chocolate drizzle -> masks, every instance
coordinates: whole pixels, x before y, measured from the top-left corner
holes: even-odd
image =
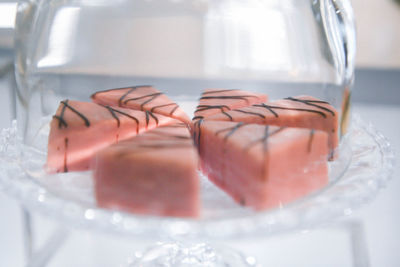
[[[249,103],[248,97],[249,98],[254,98],[258,99],[260,97],[256,95],[246,94],[240,95],[240,93],[237,95],[214,95],[221,93],[239,91],[238,89],[221,89],[223,90],[218,90],[206,91],[202,93],[202,95],[199,100],[210,100],[214,99],[225,100],[243,100],[247,103]],[[233,118],[229,113],[225,112],[232,109],[227,105],[210,105],[202,104],[197,106],[195,113],[196,116],[191,119],[194,120],[204,119],[205,117],[197,113],[204,111],[210,110],[217,109],[226,116],[233,122]]]
[[[161,92],[156,92],[158,93],[154,93],[146,95],[145,95],[138,97],[126,99],[126,100],[122,103],[126,105],[128,102],[133,101],[139,100],[142,99],[149,98],[140,105],[141,110],[143,110],[145,104],[149,103],[162,94]]]
[[[310,153],[312,149],[312,144],[314,136],[315,130],[313,129],[311,129],[309,137],[308,146],[307,144],[307,149],[308,153]]]
[[[198,147],[199,154],[200,153],[200,149],[201,133],[201,126],[203,122],[203,119],[200,119],[194,123],[194,132],[193,137],[195,145]]]
[[[264,157],[265,164],[262,165],[262,173],[261,177],[263,177],[262,181],[266,179],[263,178],[267,177],[266,174],[267,169],[269,165],[269,157],[267,156],[268,148],[268,138],[280,132],[286,128],[287,127],[281,127],[271,132],[270,133],[270,129],[268,125],[266,125],[264,129],[264,133],[262,137],[250,143],[244,148],[244,152],[248,152],[253,146],[259,143],[261,143]]]
[[[204,116],[196,116],[192,118],[193,121],[200,120],[204,119]]]
[[[268,145],[267,144],[268,138],[280,132],[286,128],[287,127],[281,127],[271,132],[269,130],[269,126],[267,125],[266,124],[263,137],[259,138],[260,139],[255,140],[247,145],[244,149],[244,151],[247,151],[252,148],[256,144],[261,142],[263,145],[263,152],[266,153],[268,149]]]
[[[117,109],[115,109],[109,106],[105,106],[101,105],[109,111],[113,117],[113,118],[117,120],[117,124],[119,128],[120,126],[120,120],[117,114],[120,114],[125,116],[135,121],[136,123],[136,133],[139,133],[139,120],[135,117],[129,114],[124,112]],[[157,122],[158,124],[158,120],[157,118]]]
[[[59,129],[61,129],[63,127],[67,128],[68,126],[68,124],[64,117],[65,113],[65,112],[67,108],[80,117],[84,122],[85,126],[90,127],[90,122],[87,117],[86,117],[81,113],[77,110],[68,104],[68,101],[70,100],[64,100],[59,103],[64,105],[59,116],[55,115],[52,117],[59,120]]]
[[[265,119],[265,116],[264,115],[260,113],[247,111],[238,109],[234,110],[232,111],[234,111],[246,114],[257,116],[263,118],[261,119]],[[229,116],[231,121],[233,120],[231,116]]]
[[[149,126],[150,118],[150,117],[154,119],[156,121],[156,125],[158,125],[159,121],[157,117],[151,112],[149,111],[145,111],[146,125],[147,128]]]
[[[306,112],[314,113],[319,115],[327,119],[327,115],[324,111],[329,112],[332,116],[336,116],[335,115],[334,111],[322,106],[318,105],[318,103],[325,104],[329,104],[328,102],[316,100],[305,100],[289,97],[290,98],[285,98],[286,100],[300,102],[305,104],[311,106],[315,107],[320,110],[311,109],[303,108],[293,108],[281,106],[273,105],[268,105],[264,103],[252,105],[254,107],[266,109],[270,112],[278,119],[279,115],[275,110],[288,110]],[[263,119],[266,118],[264,114],[250,111],[242,109],[235,109],[231,111],[244,113],[250,115],[257,116]],[[221,112],[228,117],[230,121],[234,121],[233,116],[225,112]]]
[[[221,133],[225,132],[229,131],[228,132],[224,137],[224,141],[228,141],[226,140],[231,136],[240,128],[246,125],[245,123],[241,122],[240,122],[235,125],[235,126],[223,129],[216,132],[215,135],[219,135]]]
[[[228,99],[234,99],[243,100],[247,102],[247,103],[249,102],[247,98],[251,98],[251,97],[255,98],[259,98],[255,95],[241,95],[237,96],[202,96],[199,100],[217,99],[223,99],[221,100]]]
[[[140,87],[131,87],[128,91],[119,98],[118,103],[119,106],[122,106],[122,102],[125,98],[127,96],[138,88]]]
[[[227,113],[226,113],[224,109],[230,110],[230,108],[226,105],[198,105],[196,110],[195,113],[195,114],[202,111],[214,109],[219,109],[221,112],[222,113],[227,116],[232,120],[234,119]],[[192,120],[204,119],[204,116],[194,116]]]
[[[212,109],[219,109],[221,112],[225,110],[224,109],[230,110],[230,108],[226,105],[198,105],[196,110],[195,113],[198,112],[199,112]]]
[[[178,104],[174,103],[167,103],[169,104],[165,104],[152,107],[150,111],[153,112],[154,112],[155,109],[168,106],[174,106],[172,110],[170,111],[169,115],[172,116],[175,111],[179,108]]]
[[[68,142],[68,138],[65,138],[64,141],[65,150],[64,151],[64,172],[68,172],[67,162],[67,158]]]
[[[269,159],[267,155],[268,149],[268,138],[280,132],[286,128],[287,127],[280,127],[273,131],[270,131],[270,126],[266,125],[265,127],[264,125],[264,132],[262,137],[255,140],[249,143],[244,147],[243,152],[247,152],[254,146],[260,143],[261,143],[264,156],[265,165],[264,163],[262,166],[262,173],[261,177],[266,177],[266,171],[268,167],[268,163]],[[242,122],[238,122],[235,126],[219,130],[215,132],[215,135],[218,135],[222,133],[227,132],[227,134],[223,137],[225,142],[226,142],[228,138],[234,134],[238,129],[244,126],[249,125]]]
[[[302,111],[306,112],[315,113],[320,115],[325,118],[326,118],[326,114],[323,112],[311,109],[296,108],[292,108],[277,106],[275,106],[267,105],[263,103],[261,104],[252,105],[255,107],[259,107],[264,108],[270,111],[275,117],[279,117],[279,115],[272,109],[289,110],[298,111]]]
[[[328,102],[319,100],[307,100],[294,98],[292,97],[287,97],[289,98],[284,98],[287,100],[304,103],[304,104],[315,107],[319,109],[323,110],[330,113],[333,116],[335,116],[335,112],[330,109],[327,108],[319,105],[317,104],[329,104]]]
[[[125,87],[109,89],[98,91],[90,96],[92,99],[96,98],[96,95],[99,94],[108,92],[112,91],[125,90],[131,91],[131,92],[137,89],[137,88],[152,87],[151,85],[138,85],[140,86]],[[128,95],[130,93],[129,91]]]
[[[137,86],[122,88],[111,89],[97,92],[91,96],[93,100],[94,99],[95,99],[97,94],[111,91],[126,90],[128,90],[121,95],[121,96],[118,100],[118,106],[122,107],[128,103],[132,101],[140,100],[144,99],[144,102],[140,104],[140,108],[143,112],[144,110],[144,106],[163,94],[162,92],[158,92],[150,85],[139,85],[141,86]],[[152,112],[159,108],[170,106],[172,107],[169,113],[171,117],[176,111],[179,107],[179,105],[173,102],[156,106],[154,106],[149,110]],[[141,88],[150,88],[153,93],[151,93],[146,95],[142,95],[137,97],[133,97],[129,98],[129,95],[135,91]]]
[[[169,115],[172,116],[173,114],[179,107],[176,103],[173,103],[177,105],[170,111]]]
[[[117,126],[119,129],[120,125],[120,120],[116,114],[114,109],[113,109],[109,106],[104,106],[111,114],[114,119],[116,119],[117,123]]]

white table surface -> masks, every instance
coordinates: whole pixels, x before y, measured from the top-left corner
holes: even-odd
[[[332,227],[318,229],[305,233],[291,233],[258,240],[239,240],[228,244],[258,258],[262,266],[353,266],[350,240],[345,228],[332,224]],[[376,267],[387,266],[400,266],[400,206],[400,166],[397,165],[393,178],[385,189],[381,191],[374,201],[363,207],[347,218],[340,220],[339,225],[349,222],[361,222],[365,229],[370,266]],[[141,241],[118,239],[110,236],[76,231],[70,237],[60,251],[50,262],[48,266],[56,267],[71,266],[120,266],[126,257],[136,249],[142,248],[151,243]],[[18,267],[24,265],[21,221],[21,212],[17,202],[0,192],[0,267]],[[400,106],[370,105],[356,103],[353,110],[364,119],[371,122],[390,140],[395,150],[400,151]],[[2,96],[0,100],[0,128],[7,127],[10,122],[10,114],[8,93],[4,81],[0,81],[0,91]],[[35,229],[38,242],[42,241],[55,224],[42,218],[35,217]]]

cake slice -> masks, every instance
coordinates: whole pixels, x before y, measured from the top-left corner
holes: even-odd
[[[208,117],[207,120],[222,121],[230,121],[289,127],[296,127],[320,130],[327,132],[329,136],[329,148],[333,151],[338,145],[338,114],[335,108],[331,106],[328,102],[320,100],[310,96],[300,96],[296,97],[290,97],[276,101],[252,105],[252,106],[231,110]]]
[[[265,102],[267,101],[267,95],[253,93],[251,92],[235,89],[206,89],[202,94],[199,100],[199,103],[194,113],[195,116],[193,117],[191,127],[191,132],[194,140],[197,146],[198,138],[198,130],[199,124],[202,120],[214,115],[223,114],[223,118],[231,116],[227,113],[231,110]]]
[[[48,145],[47,163],[46,165],[48,173],[53,173],[73,171],[81,171],[90,169],[90,159],[94,153],[109,145],[134,136],[144,131],[175,121],[174,119],[147,111],[145,112],[115,107],[104,106],[89,102],[84,102],[69,100],[63,100],[60,104],[50,124],[50,131]]]
[[[238,108],[249,106],[253,104],[262,103],[267,101],[267,96],[262,94],[258,94],[250,92],[234,89],[206,89],[202,94],[201,98],[199,99],[199,103],[195,112],[194,113],[193,121],[195,122],[199,120],[199,119],[203,119],[214,114],[222,113],[227,117],[227,111]]]
[[[199,178],[197,173],[198,163],[198,155],[191,138],[189,131],[184,123],[179,123],[160,127],[152,130],[128,140],[109,147],[98,153],[94,161],[94,178],[97,202],[100,207],[116,209],[135,213],[166,216],[195,217],[199,215]]]
[[[322,131],[297,128],[290,128],[231,122],[205,120],[200,122],[200,141],[199,148],[201,159],[201,168],[211,181],[230,195],[234,200],[242,205],[249,206],[259,210],[276,207],[300,198],[325,186],[328,182],[328,169],[326,159],[328,151],[326,144],[328,135]]]
[[[136,86],[124,88],[112,89],[97,92],[91,96],[92,100],[96,103],[105,105],[116,106],[138,110],[148,111],[177,119],[186,123],[190,122],[189,118],[183,110],[176,103],[171,100],[163,93],[151,86],[144,85],[142,86]]]

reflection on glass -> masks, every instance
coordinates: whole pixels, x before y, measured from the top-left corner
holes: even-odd
[[[3,28],[8,28],[10,29],[14,27],[15,17],[16,13],[17,5],[16,3],[6,3],[8,2],[2,3],[0,1],[0,29]]]
[[[231,2],[225,1],[216,8],[211,9],[206,15],[205,40],[205,46],[206,70],[211,73],[224,66],[228,69],[262,71],[266,71],[288,69],[291,65],[288,42],[287,27],[284,14],[275,9],[268,9],[261,1],[255,5],[249,6],[241,2]]]
[[[52,67],[68,63],[69,60],[74,52],[77,28],[78,25],[80,8],[78,7],[67,7],[61,9],[57,12],[48,37],[48,51],[46,55],[37,63],[37,67],[41,68]]]

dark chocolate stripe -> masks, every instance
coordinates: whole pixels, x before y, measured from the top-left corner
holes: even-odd
[[[161,92],[159,93],[154,93],[152,97],[149,99],[143,102],[140,106],[141,110],[145,109],[144,108],[144,104],[145,105],[149,103],[162,94]]]
[[[160,92],[156,92],[158,93],[154,93],[138,97],[126,99],[123,103],[126,104],[131,101],[139,100],[142,99],[150,97],[148,98],[151,98],[147,100],[141,104],[141,109],[143,109],[143,106],[148,103],[155,99],[157,97],[163,93]]]
[[[278,128],[278,129],[270,133],[270,130],[268,125],[266,125],[264,129],[264,134],[262,135],[264,136],[259,139],[252,142],[245,147],[244,150],[246,152],[252,147],[256,144],[260,142],[262,143],[264,158],[265,163],[262,166],[262,175],[261,175],[263,182],[267,176],[266,177],[266,172],[269,165],[269,157],[267,157],[268,145],[268,138],[278,133],[284,129],[285,127]]]
[[[192,118],[193,121],[196,120],[204,119],[204,116],[196,116]]]
[[[251,97],[255,98],[259,98],[257,96],[253,95],[242,95],[238,96],[204,96],[199,99],[200,100],[217,99],[223,100],[228,99],[234,99],[243,100],[247,103],[249,102],[247,98],[251,98]]]
[[[125,116],[135,121],[136,123],[136,132],[139,133],[139,120],[135,117],[131,115],[116,109],[115,109],[111,107],[107,107],[114,112]]]
[[[150,118],[149,117],[149,112],[147,111],[145,111],[145,115],[146,125],[146,129],[148,127]]]
[[[112,116],[117,122],[117,126],[119,129],[120,125],[120,120],[113,109],[109,106],[102,106],[104,107],[110,112]]]
[[[245,125],[246,125],[245,123],[241,122],[237,123],[234,127],[231,127],[217,131],[215,134],[215,135],[219,135],[219,134],[227,131],[229,132],[225,135],[224,140],[225,141],[231,136],[240,128]]]
[[[61,116],[55,116],[53,117],[59,118],[59,128],[62,128],[62,124],[63,125],[66,127],[68,127],[68,125],[66,121],[65,121],[63,117],[64,117],[65,110],[67,106],[65,105],[63,105],[60,115]],[[68,100],[64,100],[67,102],[68,102]]]
[[[330,105],[330,103],[326,101],[318,100],[304,100],[310,103],[317,103],[326,104]],[[292,97],[290,97],[293,99],[296,99]]]
[[[66,100],[59,102],[64,105],[61,111],[60,116],[54,115],[53,118],[55,118],[59,120],[59,128],[62,128],[62,126],[67,127],[68,127],[68,125],[65,119],[64,120],[65,111],[67,108],[80,117],[84,122],[85,126],[90,127],[90,122],[87,117],[86,117],[81,113],[77,110],[69,105],[68,102],[70,100]]]
[[[61,101],[61,103],[62,103],[69,109],[81,118],[82,118],[82,119],[87,127],[90,127],[90,122],[87,117],[86,117],[81,113],[77,110],[68,104],[68,100],[64,101]]]
[[[59,122],[59,126],[58,126],[60,130],[63,126],[66,128],[68,127],[68,125],[66,121],[62,118],[60,116],[54,115],[53,118],[58,120]]]
[[[198,147],[198,150],[200,154],[200,149],[201,133],[201,124],[203,123],[203,119],[198,120],[195,124],[195,127],[197,127],[197,143],[196,140],[196,136],[194,137],[195,141],[195,143]]]
[[[179,106],[175,103],[167,103],[169,104],[160,105],[152,107],[150,111],[153,112],[154,112],[154,110],[158,108],[165,107],[169,106],[174,105],[174,108],[170,111],[169,115],[172,116],[173,114]]]
[[[148,112],[151,118],[152,117],[156,122],[157,127],[159,123],[158,117],[157,119],[157,115],[156,117],[152,112]]]
[[[64,151],[64,172],[68,172],[67,161],[67,156],[68,144],[68,140],[69,142],[68,138],[65,138],[64,141],[65,150]]]
[[[207,110],[214,109],[218,109],[222,111],[223,111],[224,108],[228,110],[231,110],[229,109],[231,108],[226,105],[198,105],[196,110],[195,113]]]
[[[263,103],[264,104],[257,104],[252,106],[257,107],[265,108],[275,115],[275,117],[279,117],[277,113],[272,110],[274,109],[287,110],[300,111],[314,113],[318,114],[325,118],[326,118],[326,114],[323,112],[316,110],[309,109],[295,108],[290,108],[286,107],[276,106],[267,105]]]
[[[206,111],[204,110],[218,109],[224,114],[230,118],[231,118],[232,121],[232,117],[224,111],[224,108],[228,110],[230,110],[230,108],[228,106],[224,105],[198,105],[196,110],[195,113],[195,114],[199,112]],[[203,119],[204,119],[204,116],[196,116],[192,118],[192,120]]]
[[[272,132],[269,132],[269,125],[265,126],[265,129],[263,137],[254,141],[249,143],[244,149],[244,151],[247,151],[252,147],[258,143],[262,142],[263,146],[263,150],[265,154],[266,153],[268,149],[267,142],[268,138],[278,133],[286,128],[287,127],[281,127],[276,130]]]
[[[271,112],[276,118],[279,117],[277,113],[271,108],[272,107],[263,103],[261,104],[255,105],[253,105],[257,107],[261,107],[265,108]]]
[[[268,137],[270,137],[278,133],[287,128],[286,126],[282,127],[281,127],[271,133],[270,133]]]
[[[139,87],[131,87],[128,91],[121,96],[118,101],[118,106],[122,106],[122,102],[127,96],[138,88]]]
[[[179,107],[177,104],[176,105],[171,111],[169,114],[171,117]]]
[[[304,103],[304,104],[318,108],[328,112],[333,116],[335,116],[335,114],[332,110],[322,106],[321,106],[314,103],[319,103],[330,104],[328,103],[323,101],[315,100],[307,100],[299,99],[291,97],[287,97],[289,98],[284,98],[287,100]]]
[[[122,90],[134,88],[148,87],[152,87],[152,85],[139,85],[137,86],[130,86],[118,88],[114,88],[110,89],[102,90],[96,92],[90,96],[92,99],[96,98],[96,96],[97,94],[106,93],[106,92]]]
[[[229,118],[231,122],[232,120],[233,122],[233,119],[231,115],[230,115],[224,111],[222,111],[222,115],[223,114]]]
[[[175,103],[167,103],[169,104],[160,105],[152,107],[150,111],[153,112],[154,112],[155,109],[168,106],[173,105],[178,105]]]
[[[203,95],[212,94],[224,92],[238,91],[238,89],[223,89],[219,90],[205,91],[201,94]]]
[[[260,113],[247,111],[238,109],[234,109],[236,110],[232,110],[234,111],[246,114],[257,116],[262,118],[265,119],[265,116],[264,115]]]
[[[312,148],[312,144],[314,137],[313,139],[315,131],[314,129],[311,129],[309,138],[307,148],[308,153],[310,153]]]

